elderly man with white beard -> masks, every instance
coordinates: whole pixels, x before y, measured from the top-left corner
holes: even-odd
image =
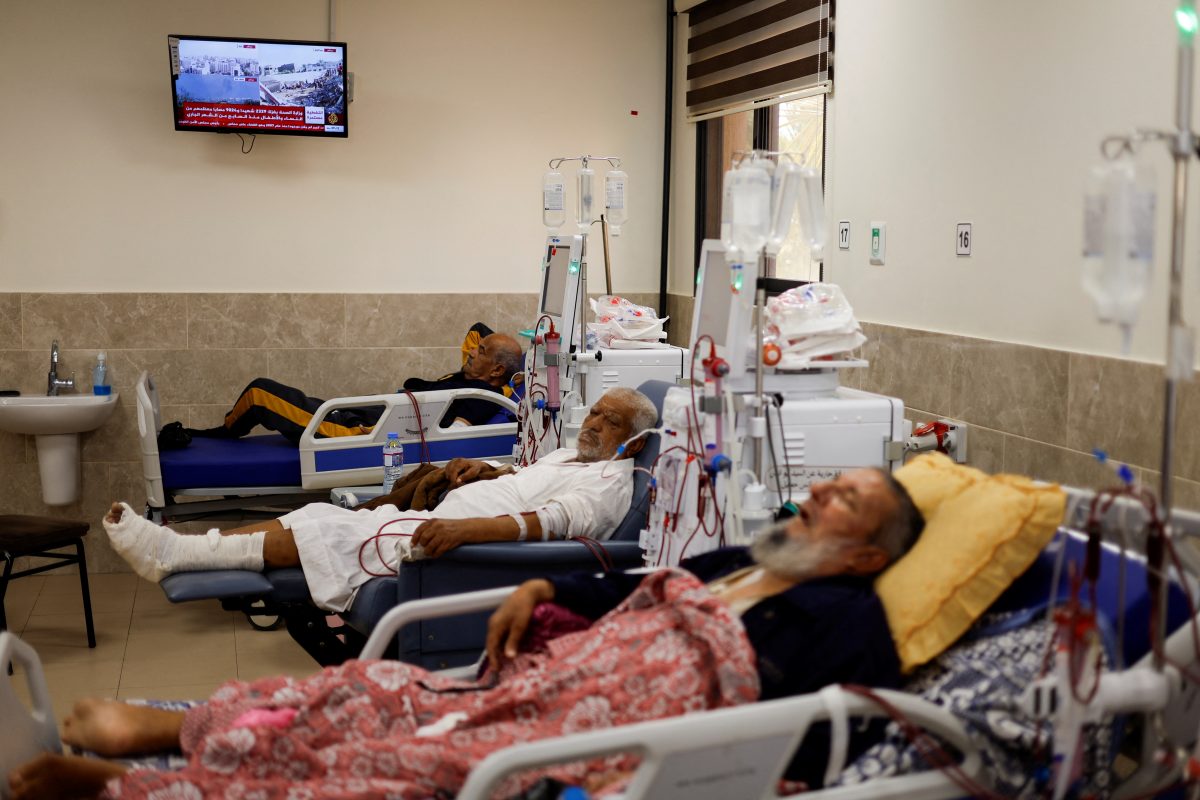
[[[487,470],[485,462],[457,458],[445,468],[452,489],[433,511],[400,511],[392,504],[354,511],[318,502],[268,522],[221,532],[214,528],[205,535],[181,535],[137,515],[127,504],[114,503],[103,523],[115,550],[144,578],[157,582],[176,572],[227,569],[255,570],[301,566],[314,603],[336,613],[349,608],[359,587],[376,574],[394,573],[403,557],[437,557],[462,544],[498,541],[537,541],[573,537],[609,538],[627,513],[632,497],[633,458],[645,445],[641,435],[653,426],[659,413],[651,400],[639,392],[621,387],[610,389],[592,406],[581,427],[576,449],[556,449],[533,465],[514,472]],[[485,471],[492,479],[479,479]]]
[[[836,480],[813,485],[810,498],[800,506],[798,515],[762,532],[750,548],[725,548],[685,560],[679,566],[691,572],[739,615],[756,656],[763,700],[808,693],[838,682],[894,689],[901,684],[899,661],[882,606],[873,588],[874,577],[909,551],[924,527],[924,519],[905,489],[886,471],[862,468],[842,474]],[[616,607],[641,582],[641,575],[613,572],[600,575],[580,573],[525,582],[493,616],[489,626],[487,653],[493,666],[515,655],[536,604],[550,601],[594,621]],[[825,761],[823,743],[816,751],[803,748],[786,775],[814,787],[821,782]],[[852,750],[860,753],[874,736],[852,736]]]

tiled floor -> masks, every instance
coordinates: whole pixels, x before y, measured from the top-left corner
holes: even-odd
[[[223,611],[215,600],[175,605],[168,602],[158,586],[130,574],[98,574],[89,576],[97,646],[88,649],[78,576],[52,574],[19,579],[10,584],[5,601],[9,628],[36,649],[41,659],[57,718],[62,719],[78,697],[92,696],[121,698],[204,699],[224,681],[283,674],[301,677],[318,671],[319,667],[283,630],[263,632],[251,628],[242,613]],[[26,684],[17,669],[15,679],[19,695],[28,699]]]

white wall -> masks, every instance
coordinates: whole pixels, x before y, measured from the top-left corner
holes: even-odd
[[[852,221],[852,249],[846,253],[830,245],[825,277],[842,285],[863,320],[1096,354],[1120,355],[1119,332],[1097,323],[1079,282],[1083,192],[1089,167],[1098,162],[1100,139],[1138,127],[1167,128],[1174,122],[1175,35],[1172,0],[1011,0],[1001,3],[978,0],[858,0],[837,5],[835,94],[829,99],[827,196],[830,243],[839,219]],[[1171,161],[1161,145],[1146,148],[1142,159],[1156,169],[1160,188],[1154,287],[1134,336],[1133,358],[1161,362],[1165,346],[1166,280],[1168,272]],[[1191,192],[1186,315],[1199,322],[1195,254],[1200,245],[1200,192]],[[691,212],[675,216],[672,291],[686,293],[693,265],[682,257],[681,243],[691,241]],[[868,265],[868,225],[873,219],[888,222],[887,265]],[[676,147],[675,202],[694,185],[694,151]],[[972,221],[975,241],[971,258],[954,256],[955,225]],[[681,52],[677,69],[685,69],[687,55]],[[1200,180],[1200,171],[1193,166],[1193,188]]]
[[[251,155],[241,155],[236,137],[173,131],[166,42],[168,33],[326,39],[328,6],[323,0],[187,1],[174,0],[40,0],[0,3],[0,89],[9,119],[0,129],[0,292],[108,291],[505,292],[536,291],[540,239],[540,182],[549,156],[584,153],[621,155],[630,178],[630,221],[614,244],[614,279],[620,292],[658,289],[662,175],[664,15],[661,3],[641,0],[442,0],[337,0],[337,37],[348,42],[349,65],[357,80],[348,141],[259,136]]]

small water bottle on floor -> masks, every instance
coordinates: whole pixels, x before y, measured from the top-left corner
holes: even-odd
[[[402,476],[404,461],[402,444],[397,433],[389,432],[386,444],[383,449],[383,469],[384,473],[383,490],[385,494],[390,492],[395,484]]]

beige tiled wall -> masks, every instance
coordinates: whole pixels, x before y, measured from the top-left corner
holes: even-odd
[[[531,294],[486,295],[124,294],[0,294],[0,388],[42,394],[51,339],[60,340],[63,370],[74,373],[86,392],[97,351],[108,350],[121,407],[103,428],[82,438],[82,499],[69,507],[51,508],[42,504],[33,439],[0,432],[0,512],[83,518],[96,524],[110,501],[121,497],[140,509],[145,500],[131,387],[142,368],[156,376],[165,421],[177,419],[192,427],[214,426],[242,387],[255,376],[269,376],[321,397],[389,391],[408,375],[433,376],[457,367],[462,332],[477,319],[507,333],[529,327],[537,299]],[[1096,445],[1134,466],[1145,481],[1156,483],[1162,408],[1161,369],[1152,365],[866,323],[868,370],[845,372],[845,384],[900,397],[914,420],[944,416],[968,422],[970,462],[990,471],[1005,470],[1083,486],[1111,483],[1111,473],[1096,465],[1089,452]],[[1181,392],[1175,481],[1177,505],[1200,509],[1200,388],[1192,383]],[[690,296],[668,295],[670,342],[686,347],[692,308]],[[89,563],[95,572],[125,569],[98,535],[89,541]],[[630,294],[633,301],[654,306],[653,294]]]
[[[415,375],[433,377],[459,367],[460,342],[467,328],[478,319],[499,331],[513,333],[532,324],[536,303],[534,294],[481,295],[467,294],[401,295],[231,294],[0,294],[0,389],[17,389],[30,394],[44,394],[51,340],[58,339],[61,350],[60,374],[74,373],[81,391],[90,391],[91,369],[98,351],[108,351],[115,390],[121,393],[118,411],[101,429],[82,438],[82,497],[69,507],[47,507],[42,502],[34,438],[0,432],[0,513],[38,514],[84,519],[94,524],[87,546],[90,568],[97,572],[125,570],[124,565],[108,548],[98,522],[112,499],[123,499],[140,509],[145,503],[132,387],[142,369],[152,372],[158,386],[164,421],[181,420],[189,427],[215,426],[247,381],[265,375],[325,398],[393,390],[404,378]]]
[[[1014,472],[1083,487],[1096,487],[1114,484],[1114,475],[1091,455],[1093,448],[1103,448],[1115,459],[1131,464],[1144,483],[1158,487],[1163,405],[1162,368],[1156,365],[868,323],[862,325],[869,340],[861,354],[871,363],[868,369],[843,371],[843,384],[904,399],[908,417],[921,422],[944,416],[968,423],[968,461],[984,470]],[[1200,510],[1200,386],[1192,382],[1180,390],[1174,470],[1175,505]],[[691,320],[692,297],[669,295],[667,306],[673,320]],[[671,343],[687,346],[687,324],[671,328]]]

